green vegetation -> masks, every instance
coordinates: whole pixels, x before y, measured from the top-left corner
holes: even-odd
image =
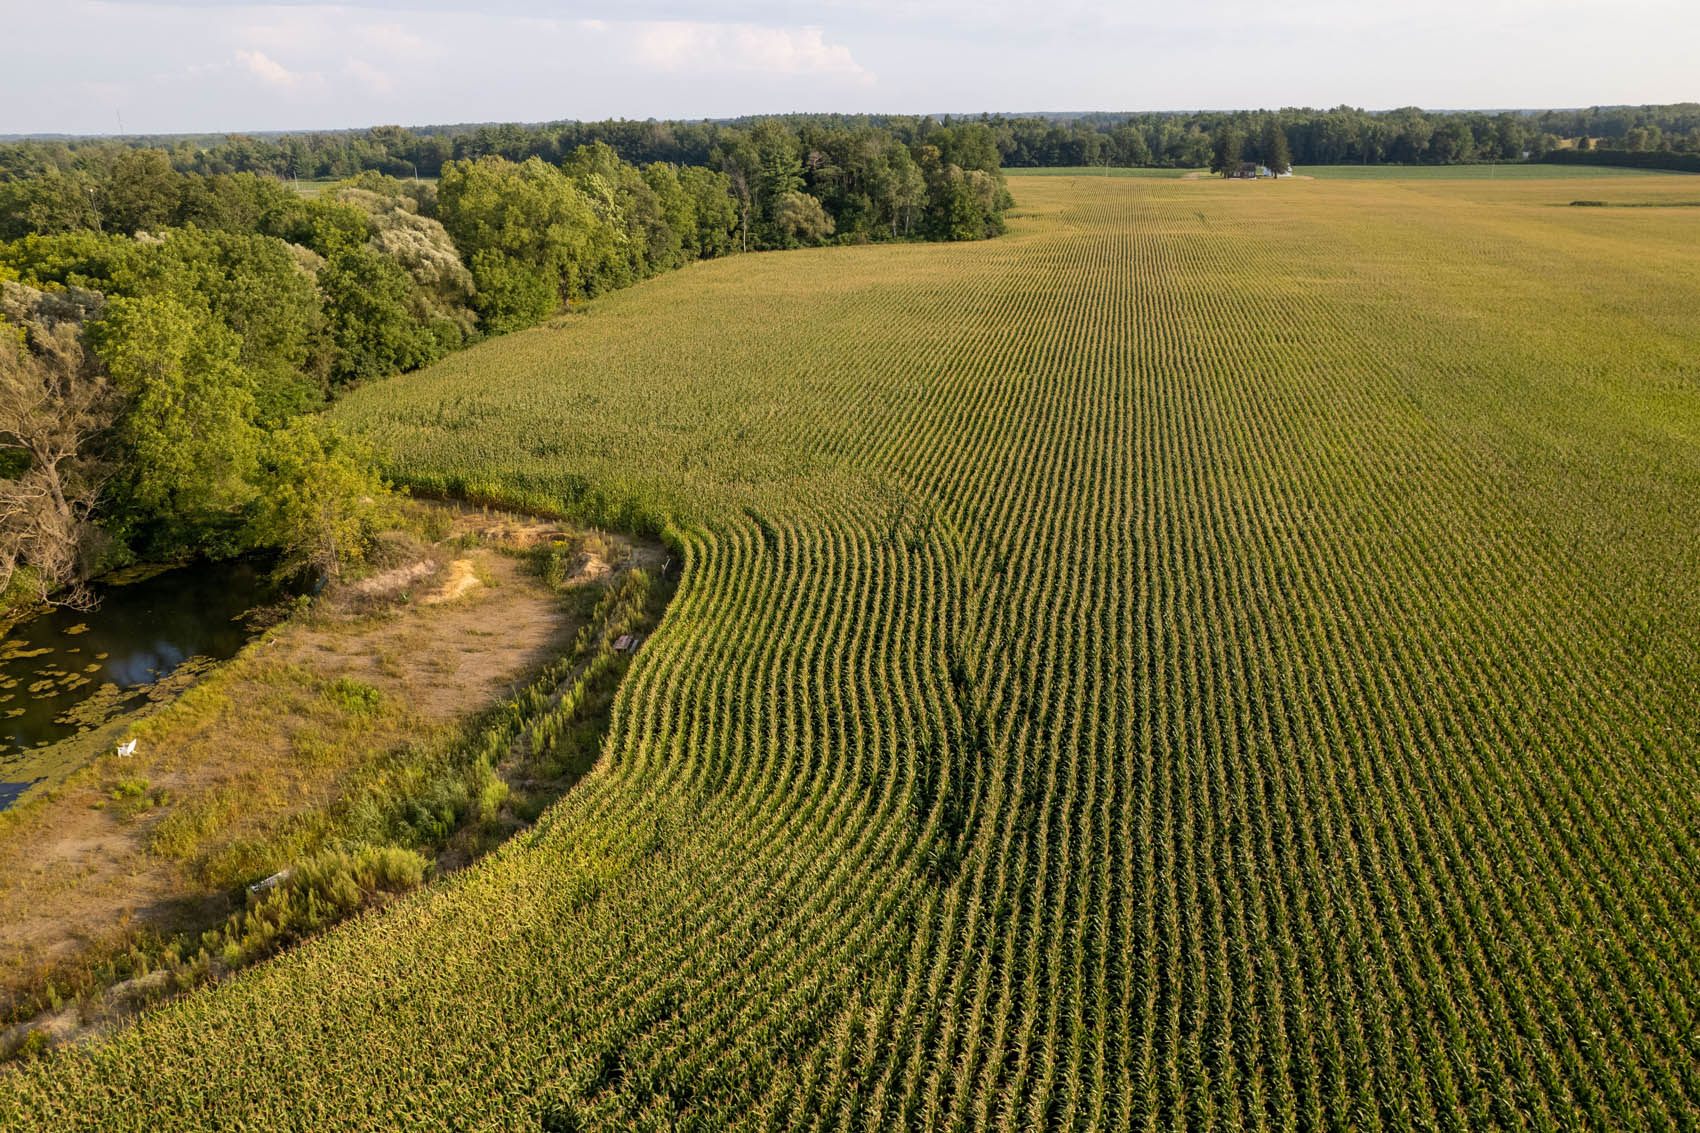
[[[1679,200],[1612,202],[1597,200],[1572,200],[1570,205],[1580,207],[1627,208],[1693,208],[1700,207],[1700,200]]]
[[[1298,164],[1370,163],[1431,164],[1509,162],[1599,148],[1619,153],[1700,155],[1700,104],[1688,103],[1531,111],[1426,111],[1414,106],[1376,112],[1348,106],[1278,110],[1060,114],[963,118],[896,115],[805,114],[724,121],[611,121],[453,125],[268,136],[160,136],[123,139],[126,146],[160,149],[176,169],[201,175],[253,172],[280,179],[316,178],[321,184],[371,171],[412,179],[435,176],[452,161],[500,156],[517,163],[533,157],[563,164],[578,147],[606,143],[626,161],[726,168],[729,158],[748,175],[754,168],[737,162],[752,137],[778,122],[795,135],[807,160],[804,179],[842,231],[848,228],[835,194],[878,196],[883,178],[861,176],[870,152],[861,140],[876,130],[911,148],[931,144],[949,154],[963,134],[989,136],[1003,167],[1130,167],[1203,168],[1211,163],[1213,138],[1226,125],[1260,145],[1272,122],[1279,126]],[[0,175],[74,166],[83,150],[111,149],[113,138],[0,143]],[[958,160],[963,169],[989,167]]]
[[[1700,147],[1689,146],[1683,149],[1660,149],[1655,146],[1634,149],[1611,149],[1598,147],[1558,150],[1543,155],[1543,161],[1570,166],[1590,166],[1636,168],[1653,171],[1700,173]]]
[[[670,524],[685,567],[677,598],[621,685],[596,767],[530,831],[463,872],[83,1048],[0,1074],[0,1108],[18,1128],[269,1128],[887,1128],[1684,1128],[1700,1105],[1696,752],[1700,383],[1700,248],[1679,211],[1567,209],[1541,181],[1365,185],[1033,178],[1004,241],[842,249],[722,260],[595,299],[563,329],[534,327],[352,394],[335,412],[399,477]],[[1636,177],[1610,186],[1614,199],[1687,199],[1687,179]]]
[[[163,150],[125,145],[4,147],[0,156],[0,256],[0,596],[0,612],[43,601],[85,602],[87,578],[143,556],[157,560],[282,549],[285,568],[332,574],[360,560],[385,517],[385,494],[361,452],[313,417],[333,391],[422,366],[487,335],[536,325],[561,307],[699,260],[754,249],[899,239],[975,240],[1001,233],[1007,199],[990,130],[981,125],[938,131],[912,146],[867,126],[815,140],[774,119],[726,139],[713,168],[629,164],[600,141],[577,147],[555,164],[533,155],[517,163],[492,154],[442,164],[440,179],[403,181],[371,171],[307,197],[253,172],[179,172]]]

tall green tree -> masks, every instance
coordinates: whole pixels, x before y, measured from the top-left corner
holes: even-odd
[[[272,424],[316,406],[323,398],[321,384],[329,361],[320,295],[314,277],[303,269],[284,242],[270,236],[169,228],[157,242],[141,244],[130,261],[131,277],[121,274],[112,282],[117,294],[164,294],[189,307],[199,307],[238,336],[238,363],[253,378],[259,419]]]
[[[736,248],[736,236],[740,227],[740,210],[734,195],[729,175],[721,171],[695,166],[686,166],[677,171],[680,188],[690,197],[695,224],[694,248],[699,258],[710,258],[729,254]]]
[[[584,293],[586,269],[591,261],[590,238],[598,222],[588,203],[561,170],[532,157],[520,165],[495,156],[456,162],[446,165],[439,187],[439,217],[470,267],[477,289],[476,304],[487,329],[501,331],[531,325],[550,315],[564,298]]]
[[[755,152],[757,163],[754,191],[756,208],[761,222],[763,243],[769,245],[782,243],[784,239],[775,219],[775,211],[787,194],[801,190],[804,186],[803,167],[798,140],[790,128],[779,119],[763,119],[750,131],[750,142]]]
[[[414,314],[414,287],[406,272],[394,262],[368,247],[357,247],[331,257],[317,275],[324,298],[328,330],[335,352],[330,377],[340,383],[366,380],[421,366],[439,356],[439,341]]]
[[[113,297],[166,297],[236,333],[241,367],[254,378],[256,398],[263,417],[274,422],[305,410],[320,401],[327,363],[319,294],[312,276],[283,241],[260,235],[205,231],[192,228],[163,229],[163,235],[137,238],[81,232],[55,236],[33,236],[0,247],[0,264],[12,264],[25,281],[36,286],[85,287]]]
[[[695,200],[681,181],[676,166],[656,161],[644,167],[642,177],[657,201],[660,223],[647,227],[647,259],[655,270],[671,270],[699,257],[700,253]]]
[[[229,541],[232,528],[253,496],[251,482],[261,435],[255,425],[254,383],[238,364],[239,344],[235,335],[215,320],[166,297],[111,299],[103,318],[89,328],[95,349],[126,405],[115,435],[120,458],[115,462],[113,524],[121,536],[141,538],[154,552]]]
[[[259,491],[250,537],[256,544],[275,548],[282,554],[282,568],[308,570],[322,577],[336,577],[346,565],[362,560],[374,535],[391,515],[393,502],[368,453],[358,449],[322,418],[302,417],[268,435],[260,449],[255,480]]]
[[[100,198],[105,230],[127,235],[141,230],[154,231],[171,223],[178,211],[183,180],[172,168],[169,158],[160,149],[117,147],[107,152],[96,165],[96,175],[101,184]]]
[[[1209,171],[1227,176],[1237,171],[1243,159],[1244,135],[1238,127],[1229,123],[1224,123],[1217,129],[1212,146]]]
[[[1279,176],[1289,173],[1292,167],[1292,155],[1285,129],[1277,117],[1271,116],[1265,122],[1262,130],[1259,147],[1263,163],[1272,174]]]
[[[927,194],[926,178],[907,148],[899,143],[884,148],[881,158],[869,172],[868,183],[876,213],[888,229],[892,238],[913,234],[915,220],[925,206]]]
[[[66,172],[53,169],[39,175],[0,181],[0,239],[13,240],[33,235],[46,235],[99,230],[101,226],[95,180],[80,171]]]

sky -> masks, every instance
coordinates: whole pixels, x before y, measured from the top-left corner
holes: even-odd
[[[914,0],[636,0],[628,3],[512,0],[356,0],[350,3],[105,0],[0,0],[0,22],[13,46],[0,73],[0,134],[224,132],[623,117],[692,119],[804,111],[943,113],[1331,106],[1457,108],[1559,107],[1700,100],[1700,3],[1695,0],[1264,0],[1123,0]]]

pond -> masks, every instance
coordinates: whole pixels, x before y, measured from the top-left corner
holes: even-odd
[[[170,697],[210,664],[233,656],[255,632],[245,615],[286,595],[270,582],[267,571],[249,560],[178,567],[129,581],[95,585],[99,606],[89,611],[53,609],[15,627],[0,639],[0,810],[34,784],[64,768],[66,741],[91,733],[152,702]]]

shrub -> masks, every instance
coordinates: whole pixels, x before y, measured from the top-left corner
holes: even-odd
[[[348,677],[343,677],[331,683],[325,691],[325,698],[342,711],[352,714],[368,714],[376,712],[381,706],[382,698],[378,689]]]

